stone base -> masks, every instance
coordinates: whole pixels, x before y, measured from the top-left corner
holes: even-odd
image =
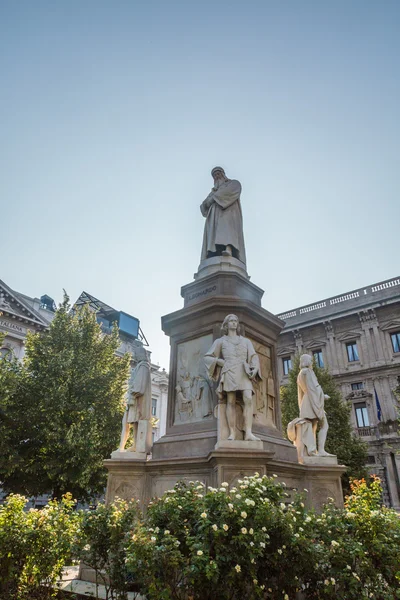
[[[131,460],[146,461],[147,459],[147,454],[143,452],[133,452],[128,450],[122,451],[120,451],[116,450],[118,451],[114,451],[110,454],[112,459],[125,460]]]
[[[245,264],[231,256],[216,256],[203,260],[199,265],[197,273],[194,274],[194,279],[198,279],[222,271],[235,272],[250,280],[250,278],[247,273]]]
[[[231,440],[225,439],[227,440],[219,440],[215,446],[215,450],[222,449],[229,449],[238,451],[245,451],[264,450],[264,445],[261,440],[254,441],[236,440]]]
[[[322,456],[316,455],[314,456],[304,456],[303,459],[303,464],[308,465],[336,465],[338,464],[336,455],[326,456]]]
[[[183,458],[155,459],[140,461],[133,459],[114,459],[103,461],[109,473],[106,496],[106,502],[110,503],[117,497],[128,500],[132,499],[139,500],[140,507],[144,510],[152,498],[161,496],[167,490],[173,488],[178,481],[200,481],[207,486],[220,487],[222,482],[226,482],[230,485],[236,485],[238,479],[257,473],[270,476],[276,474],[279,481],[285,482],[289,495],[295,490],[301,491],[306,489],[305,500],[308,506],[320,510],[329,497],[333,497],[337,506],[343,506],[343,497],[341,483],[341,476],[346,467],[335,464],[320,463],[307,465],[276,459],[275,452],[253,448],[244,450],[240,441],[232,442],[241,445],[241,449],[230,447],[224,448],[220,447],[204,456]],[[258,444],[258,442],[248,442],[252,444]]]

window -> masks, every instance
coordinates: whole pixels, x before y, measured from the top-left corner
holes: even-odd
[[[397,332],[393,333],[391,335],[393,350],[396,353],[400,352],[400,331]]]
[[[360,390],[364,389],[364,386],[362,382],[351,383],[351,388],[353,391],[356,390]]]
[[[359,356],[356,342],[351,342],[346,344],[347,354],[349,363],[350,362],[359,361]]]
[[[367,408],[365,402],[361,403],[358,403],[354,405],[356,414],[357,425],[359,428],[362,427],[368,427],[369,425],[369,420]]]
[[[157,400],[156,398],[152,398],[152,416],[156,416],[157,412]]]
[[[319,349],[319,350],[314,351],[313,354],[314,359],[317,365],[318,366],[322,368],[324,367],[324,364],[322,350]]]
[[[10,361],[12,357],[12,350],[9,348],[8,348],[5,347],[0,349],[0,359],[4,359]]]
[[[284,375],[288,375],[289,371],[291,370],[292,366],[291,358],[290,357],[286,357],[282,359],[283,365],[283,369]]]

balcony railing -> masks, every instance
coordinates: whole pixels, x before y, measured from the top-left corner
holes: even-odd
[[[387,421],[380,423],[376,426],[359,427],[355,430],[358,436],[363,437],[372,436],[378,438],[382,436],[391,435],[398,435],[400,427],[398,421]]]

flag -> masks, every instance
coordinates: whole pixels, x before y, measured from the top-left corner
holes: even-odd
[[[373,384],[374,388],[375,400],[377,412],[377,415],[378,421],[381,421],[382,415],[381,407],[378,396],[375,386],[375,384]]]

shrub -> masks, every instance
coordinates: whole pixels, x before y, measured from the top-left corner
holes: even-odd
[[[109,505],[99,504],[95,511],[83,511],[80,532],[79,544],[75,551],[81,561],[96,571],[97,582],[105,585],[107,598],[118,599],[126,598],[129,576],[126,564],[126,549],[131,532],[136,523],[138,511],[135,503],[117,499],[114,503]]]
[[[290,503],[283,484],[275,483],[273,478],[255,476],[239,481],[237,488],[229,489],[226,483],[218,490],[210,488],[207,493],[201,483],[180,483],[149,507],[146,518],[135,529],[127,550],[127,561],[143,594],[150,600],[205,600],[268,599],[293,600],[301,590],[305,599],[333,598],[391,600],[399,597],[400,570],[400,519],[395,511],[377,508],[381,492],[379,481],[375,480],[369,487],[364,481],[354,482],[344,510],[328,504],[321,515],[306,509],[299,494]]]
[[[79,515],[73,511],[75,502],[70,495],[66,495],[61,502],[52,501],[42,510],[24,510],[27,500],[24,496],[10,495],[4,505],[0,507],[0,597],[5,600],[31,600],[35,598],[45,599],[55,595],[54,584],[61,574],[62,569],[65,564],[70,564],[72,556],[71,551],[74,539],[79,529]]]

